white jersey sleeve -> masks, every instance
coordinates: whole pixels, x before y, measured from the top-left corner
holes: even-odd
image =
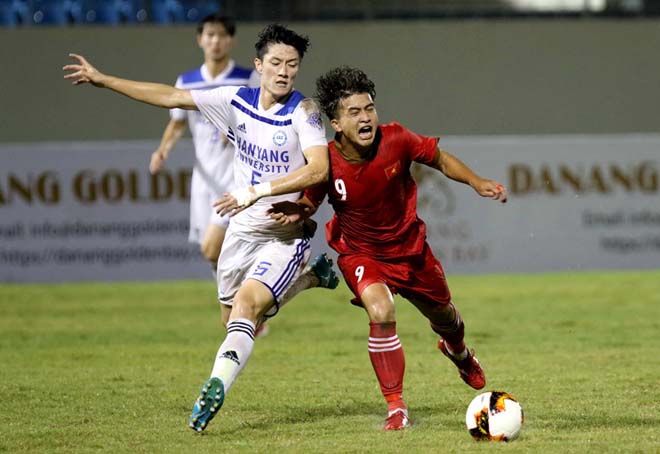
[[[303,151],[312,146],[327,146],[327,140],[325,136],[325,130],[319,108],[313,100],[309,99],[305,99],[297,106],[293,114],[293,125],[298,135],[301,150]]]
[[[197,107],[204,117],[219,129],[226,135],[228,134],[231,114],[231,101],[233,96],[240,87],[232,86],[220,87],[210,90],[191,90],[192,97]]]

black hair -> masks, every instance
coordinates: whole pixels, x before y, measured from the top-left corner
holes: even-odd
[[[197,34],[199,35],[203,33],[204,26],[208,23],[215,24],[222,24],[230,36],[234,36],[236,31],[236,22],[233,18],[215,13],[206,16],[198,23],[197,28]]]
[[[345,98],[355,94],[359,94],[368,93],[374,100],[376,96],[375,84],[370,80],[364,72],[359,69],[346,66],[342,66],[333,69],[318,77],[316,81],[316,90],[315,97],[326,116],[331,120],[337,117],[340,101]]]
[[[267,52],[270,45],[279,43],[289,45],[296,49],[302,61],[302,59],[310,44],[309,37],[300,35],[280,24],[272,24],[267,26],[259,33],[257,42],[255,44],[256,53],[258,58],[262,59]]]

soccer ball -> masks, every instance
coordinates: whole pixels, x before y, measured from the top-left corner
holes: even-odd
[[[524,420],[524,414],[521,406],[515,398],[506,392],[498,391],[492,391],[477,395],[469,405],[466,414],[466,423],[469,433],[477,440],[513,441],[519,436]]]

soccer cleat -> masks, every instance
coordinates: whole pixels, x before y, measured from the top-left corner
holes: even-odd
[[[223,381],[216,377],[212,377],[204,383],[201,389],[200,394],[195,403],[189,421],[190,428],[198,432],[202,432],[220,409],[224,401],[225,394]]]
[[[389,415],[385,422],[383,429],[387,431],[394,430],[400,430],[404,429],[410,425],[407,408],[400,408],[389,414]]]
[[[438,340],[438,347],[444,355],[448,357],[456,366],[459,370],[459,373],[464,382],[473,388],[478,390],[483,388],[486,383],[486,378],[477,358],[475,356],[473,351],[468,350],[468,354],[466,358],[462,360],[456,359],[448,350],[443,339]]]
[[[315,257],[310,264],[311,269],[319,280],[319,286],[330,289],[335,289],[338,285],[339,279],[333,268],[333,261],[328,257],[326,252]]]

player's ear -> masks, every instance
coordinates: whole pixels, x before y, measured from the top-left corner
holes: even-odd
[[[254,62],[255,68],[258,73],[261,74],[263,69],[261,60],[259,58],[255,57]]]
[[[337,119],[332,119],[331,118],[330,123],[333,128],[337,133],[341,133],[342,131],[341,125],[339,123]]]

